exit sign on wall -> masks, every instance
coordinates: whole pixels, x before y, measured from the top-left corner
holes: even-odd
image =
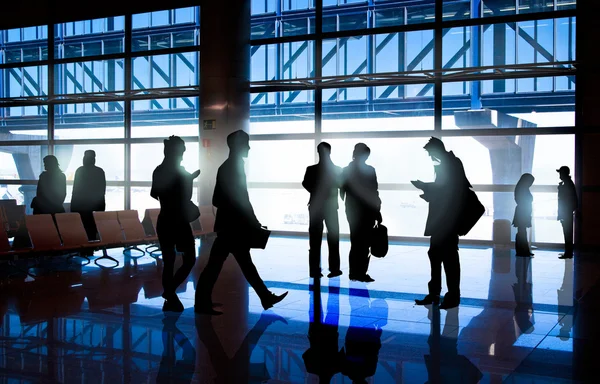
[[[204,120],[203,123],[203,129],[206,130],[212,130],[216,129],[216,120]]]

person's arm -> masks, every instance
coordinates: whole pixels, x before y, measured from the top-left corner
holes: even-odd
[[[160,201],[159,198],[159,194],[156,177],[156,171],[154,171],[152,177],[152,185],[151,187],[150,196],[155,199]]]
[[[61,206],[64,202],[66,198],[67,193],[66,182],[66,178],[65,174],[61,172],[59,177],[60,181],[60,185],[57,185],[57,193],[58,191],[57,201],[60,201]]]
[[[312,175],[310,171],[310,167],[307,167],[304,178],[302,184],[303,187],[310,193],[312,193],[314,188],[314,178],[312,178]]]
[[[339,192],[341,200],[345,200],[346,192],[347,192],[346,181],[346,174],[345,170],[342,170],[340,174],[339,181]]]
[[[102,196],[104,197],[106,193],[106,178],[104,170],[101,169],[101,181],[100,185],[102,192]]]

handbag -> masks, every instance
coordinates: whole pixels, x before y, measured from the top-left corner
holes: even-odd
[[[192,201],[188,201],[185,208],[185,212],[186,220],[191,223],[192,222],[196,221],[200,216],[200,211],[198,207]]]
[[[464,204],[458,224],[458,232],[459,236],[465,236],[475,225],[483,215],[485,212],[485,207],[482,205],[474,191],[469,188],[466,195]]]
[[[371,241],[371,254],[375,257],[382,258],[386,256],[388,251],[389,246],[388,241],[388,232],[387,227],[381,224],[377,224],[372,230]]]
[[[271,233],[272,232],[266,228],[268,227],[259,227],[257,228],[253,228],[250,232],[249,240],[250,242],[250,248],[261,249],[265,249],[269,238]]]

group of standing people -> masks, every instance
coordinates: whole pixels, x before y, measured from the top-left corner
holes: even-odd
[[[367,283],[375,281],[368,273],[373,228],[382,222],[381,205],[375,168],[365,163],[370,155],[370,148],[362,142],[355,145],[351,162],[343,170],[331,161],[331,144],[322,141],[317,147],[320,162],[307,168],[302,185],[311,194],[308,206],[310,220],[309,231],[309,276],[316,279],[321,278],[321,244],[324,229],[326,225],[329,254],[329,279],[341,275],[339,243],[338,196],[345,202],[345,210],[350,229],[349,279]],[[247,280],[259,296],[263,307],[267,309],[284,299],[288,292],[277,296],[267,288],[253,263],[250,252],[255,234],[263,228],[256,216],[249,198],[244,165],[250,149],[248,134],[240,130],[226,137],[230,155],[218,170],[212,202],[217,209],[214,229],[217,235],[212,247],[207,265],[199,277],[196,294],[195,312],[219,315],[212,301],[212,291],[225,261],[230,253],[234,256]],[[431,267],[431,279],[428,285],[428,295],[415,302],[419,305],[438,304],[440,300],[442,265],[446,273],[448,290],[440,307],[446,309],[458,306],[460,302],[460,264],[458,250],[459,236],[467,233],[481,216],[469,217],[468,197],[473,193],[460,159],[446,149],[442,141],[432,137],[424,147],[434,163],[435,181],[428,183],[417,180],[411,183],[424,193],[420,196],[430,204],[424,236],[430,236],[429,258]],[[189,223],[199,217],[198,207],[191,202],[194,179],[200,175],[200,169],[191,174],[180,165],[186,148],[183,140],[175,135],[164,140],[164,161],[153,171],[151,196],[160,202],[161,209],[157,224],[157,233],[164,261],[163,282],[165,304],[162,310],[181,312],[183,307],[175,292],[178,286],[186,280],[195,263],[195,242]],[[71,211],[80,213],[90,241],[96,239],[97,233],[92,212],[105,210],[106,181],[104,171],[95,165],[95,152],[89,149],[75,175]],[[66,179],[55,156],[46,156],[44,160],[45,170],[40,176],[36,197],[31,204],[35,214],[52,214],[64,212],[63,204],[66,196]],[[515,189],[516,208],[513,223],[517,230],[515,244],[517,257],[532,257],[527,240],[527,228],[531,227],[533,195],[529,192],[535,177],[527,173],[522,175]],[[565,240],[565,251],[561,258],[573,258],[573,214],[577,207],[577,196],[568,166],[563,166],[558,171],[561,181],[558,187],[558,219],[562,224]],[[176,251],[183,253],[183,265],[174,272]]]

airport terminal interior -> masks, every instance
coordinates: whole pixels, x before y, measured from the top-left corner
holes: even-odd
[[[591,0],[205,0],[71,2],[64,0],[35,0],[0,4],[0,383],[597,383],[600,307],[600,86],[596,36],[600,4]],[[321,245],[321,279],[309,273],[309,194],[302,183],[307,167],[319,162],[318,143],[329,142],[333,164],[348,167],[358,142],[371,148],[367,163],[376,170],[383,223],[388,229],[389,249],[384,258],[371,255],[367,273],[374,282],[349,279],[350,227],[343,200],[339,199],[340,276],[329,277],[327,229]],[[267,311],[234,257],[227,258],[211,296],[218,316],[194,311],[196,292],[216,238],[213,200],[217,171],[229,154],[227,136],[239,129],[248,133],[250,150],[244,165],[249,199],[258,220],[272,232],[265,249],[252,248],[251,258],[270,292],[288,295]],[[429,237],[425,232],[430,205],[410,181],[434,182],[437,176],[425,145],[435,136],[462,161],[465,173],[484,210],[478,222],[460,240],[460,306],[447,309],[414,303],[427,295],[430,276]],[[182,164],[188,172],[201,171],[192,186],[192,200],[202,214],[192,222],[196,260],[189,277],[176,290],[184,311],[163,311],[163,259],[155,227],[160,203],[150,195],[154,170],[163,161],[163,140],[174,134],[186,143]],[[97,241],[73,244],[69,220],[76,172],[88,150],[95,150],[96,162],[106,176],[105,213],[96,213]],[[32,214],[40,178],[48,155],[55,156],[66,179],[64,217]],[[524,173],[533,174],[531,223],[526,236],[533,257],[519,257],[515,251],[515,187]],[[559,168],[567,166],[579,201],[574,213],[574,257],[561,257],[566,243],[559,215]],[[448,290],[444,276],[441,296]],[[175,269],[184,263],[178,254]]]

